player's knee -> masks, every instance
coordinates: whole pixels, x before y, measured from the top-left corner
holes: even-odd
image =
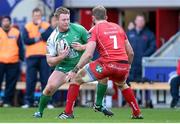
[[[47,85],[43,92],[43,94],[48,96],[52,96],[56,88],[55,85],[50,84],[48,85]]]
[[[43,94],[47,96],[50,96],[51,95],[51,91],[50,90],[46,88],[46,89],[43,90]]]
[[[81,84],[83,83],[87,81],[84,80],[84,78],[86,74],[84,70],[83,69],[76,75],[75,80],[75,82],[79,82],[77,83]]]
[[[97,81],[102,84],[107,84],[108,80],[108,78],[107,78]]]
[[[78,74],[75,78],[75,82],[77,82],[79,84],[81,84],[85,82],[83,81],[81,76],[79,75]]]
[[[126,84],[128,83],[122,82],[124,83],[116,83],[116,84],[120,90],[123,90],[128,88],[130,87]]]
[[[85,83],[94,81],[95,80],[91,77],[89,77],[91,76],[87,74],[85,70],[84,70],[80,71],[80,72],[77,76],[76,80],[81,83]]]

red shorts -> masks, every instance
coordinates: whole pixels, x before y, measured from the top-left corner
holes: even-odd
[[[120,82],[124,82],[127,78],[129,74],[129,68],[130,70],[129,64],[121,63],[120,61],[118,62],[107,62],[109,63],[101,61],[99,59],[90,63],[89,64],[89,69],[88,69],[93,78],[96,78],[96,80],[104,79],[104,78],[108,77],[112,80],[119,83]]]

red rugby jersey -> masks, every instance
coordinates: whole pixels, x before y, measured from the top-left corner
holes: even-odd
[[[123,29],[118,25],[117,24],[105,21],[102,21],[94,26],[90,31],[91,36],[88,40],[88,42],[96,42],[97,46],[98,47],[96,47],[100,55],[100,59],[107,62],[111,61],[126,60],[128,61],[128,57],[125,48],[125,41],[127,38],[127,37]]]

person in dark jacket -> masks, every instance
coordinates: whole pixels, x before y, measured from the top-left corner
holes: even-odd
[[[170,94],[171,92],[172,99],[170,107],[173,108],[178,107],[179,98],[179,94],[180,82],[180,59],[178,60],[177,71],[177,76],[173,77],[170,82]]]
[[[128,80],[128,81],[132,82],[130,81],[140,82],[144,81],[144,78],[142,76],[142,58],[144,57],[148,57],[154,53],[156,49],[155,38],[154,34],[146,27],[145,26],[145,17],[142,15],[137,15],[135,19],[135,28],[131,30],[128,30],[127,35],[131,45],[134,51],[134,58],[133,63],[132,63],[130,72]],[[148,99],[150,98],[145,98]]]
[[[154,34],[146,27],[145,26],[145,19],[143,15],[137,15],[135,19],[135,28],[133,29],[128,31],[127,34],[129,40],[131,45],[132,45],[134,52],[135,55],[134,58],[131,68],[130,76],[130,80],[139,81],[141,81],[142,77],[142,59],[143,57],[147,57],[151,55],[155,52],[156,49],[155,38]]]
[[[37,74],[39,71],[41,85],[41,89],[43,90],[47,83],[50,73],[50,69],[47,63],[46,58],[46,42],[48,38],[52,31],[50,24],[48,22],[42,21],[42,13],[40,9],[39,8],[35,8],[32,12],[32,21],[26,24],[25,27],[23,34],[23,37],[26,48],[26,62],[27,66],[26,75],[26,88],[25,101],[25,105],[22,106],[22,108],[28,108],[32,106],[33,106],[34,100],[34,93],[37,80]]]

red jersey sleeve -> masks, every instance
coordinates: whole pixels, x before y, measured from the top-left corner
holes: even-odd
[[[124,31],[124,39],[127,40],[128,39],[126,33]]]
[[[92,41],[96,42],[97,41],[97,37],[96,30],[95,26],[89,30],[89,36],[90,34],[88,41],[88,42],[92,42]]]

